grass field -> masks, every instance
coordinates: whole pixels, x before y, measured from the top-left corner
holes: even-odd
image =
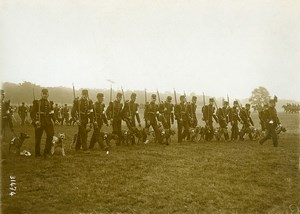
[[[56,154],[50,159],[19,156],[8,156],[8,139],[1,143],[2,157],[6,159],[1,163],[1,207],[2,213],[132,213],[300,213],[300,176],[299,163],[300,149],[299,114],[279,114],[283,125],[287,128],[287,132],[280,135],[279,147],[274,148],[270,139],[262,146],[256,142],[247,140],[240,142],[202,142],[196,143],[186,142],[178,144],[175,139],[169,146],[154,144],[113,147],[108,155],[104,152],[96,149],[89,154],[76,154],[67,147],[66,152],[67,157],[62,157],[60,153]],[[16,126],[16,132],[24,131],[32,137],[24,143],[23,148],[34,154],[34,138],[33,127],[27,126]],[[73,135],[77,131],[77,127],[61,126],[55,126],[56,133],[65,132],[68,145]],[[10,176],[16,176],[16,195],[9,197]],[[254,122],[258,125],[257,115],[253,114]],[[45,138],[44,133],[42,144],[43,149]]]

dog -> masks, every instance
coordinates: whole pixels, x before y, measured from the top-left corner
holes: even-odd
[[[198,127],[192,128],[189,129],[190,135],[190,140],[193,142],[198,142],[200,139],[201,127],[197,126]]]
[[[105,150],[109,150],[107,149],[112,146],[110,144],[111,142],[113,140],[117,141],[118,140],[118,136],[115,134],[104,132],[100,132],[100,140],[101,140],[106,143],[106,148],[103,149]]]
[[[135,144],[135,139],[134,132],[130,130],[124,130],[123,129],[122,134],[121,144],[129,145],[131,143],[132,145]]]
[[[175,135],[175,131],[171,129],[161,129],[160,131],[160,135],[161,143],[164,144],[169,145],[171,141],[171,136],[174,135]]]
[[[9,145],[9,154],[10,152],[20,155],[20,151],[23,144],[26,139],[30,138],[30,136],[25,133],[23,133],[21,132],[19,137],[16,137],[12,138],[12,139]]]
[[[65,156],[64,143],[65,138],[65,134],[63,133],[59,133],[59,136],[58,137],[54,136],[53,137],[51,149],[51,154],[53,155],[55,151],[55,150],[57,147],[61,147],[62,155],[63,156]]]

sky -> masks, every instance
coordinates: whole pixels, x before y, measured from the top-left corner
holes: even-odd
[[[45,87],[61,86],[72,87],[72,83],[78,88],[109,88],[111,84],[108,80],[115,81],[112,85],[114,89],[144,90],[153,91],[172,91],[174,87],[179,92],[206,94],[216,97],[229,96],[242,99],[250,97],[253,89],[263,85],[273,96],[300,101],[300,1],[296,0],[150,0],[83,0],[1,0],[0,5],[0,68],[1,82],[21,83],[26,80]]]

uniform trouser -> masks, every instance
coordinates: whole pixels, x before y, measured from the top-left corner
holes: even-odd
[[[239,131],[238,126],[238,122],[237,121],[233,121],[232,123],[231,134],[231,140],[236,140],[238,137]]]
[[[2,118],[1,130],[1,134],[4,139],[5,135],[5,131],[7,126],[9,126],[9,127],[11,131],[12,132],[14,133],[13,125],[12,121],[10,117],[4,117],[6,118]]]
[[[220,121],[220,127],[222,130],[222,134],[224,134],[225,141],[226,140],[230,139],[229,138],[228,130],[227,127],[226,123],[221,123]]]
[[[208,121],[208,123],[206,125],[206,129],[205,140],[209,141],[213,139],[214,133],[213,123],[212,121]]]
[[[248,137],[249,135],[250,140],[252,140],[252,134],[250,129],[250,125],[248,124],[244,124],[241,130],[240,135],[240,139],[244,139],[243,138],[246,133],[248,133]]]
[[[188,121],[184,120],[181,121],[177,120],[178,136],[178,142],[182,142],[183,139],[186,138],[189,140],[190,138],[189,128],[189,124]]]
[[[122,128],[121,130],[122,119],[120,118],[114,118],[112,124],[113,131],[112,133],[117,135],[118,136],[117,143],[115,144],[120,145],[120,143],[122,139]]]
[[[159,143],[161,143],[161,139],[160,132],[158,128],[158,125],[156,120],[152,121],[150,121],[150,123],[146,125],[146,127],[148,130],[151,125],[153,129],[155,134],[156,141]]]
[[[272,138],[274,148],[275,147],[279,146],[278,145],[278,139],[276,131],[274,126],[271,125],[267,127],[266,133],[264,137],[265,138],[262,138],[259,142],[262,144],[267,140],[271,138]]]
[[[82,147],[82,148],[85,152],[87,149],[87,140],[88,134],[86,129],[87,123],[82,123],[82,124],[78,126],[78,132],[76,144],[75,149],[77,151],[81,149],[81,145]]]
[[[52,146],[52,142],[54,134],[54,129],[53,125],[50,125],[46,126],[42,126],[38,128],[35,127],[35,155],[40,155],[40,150],[41,138],[44,131],[46,132],[46,142],[44,151],[44,155],[50,154],[51,146]]]
[[[261,120],[260,122],[261,126],[261,130],[264,131],[266,130],[266,126],[264,122],[264,121]]]

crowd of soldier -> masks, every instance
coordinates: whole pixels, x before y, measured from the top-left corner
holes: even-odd
[[[119,146],[122,138],[122,120],[126,123],[127,128],[133,133],[137,133],[142,126],[138,110],[139,106],[136,102],[136,94],[132,93],[130,99],[126,101],[123,93],[117,93],[115,100],[110,102],[107,108],[105,108],[103,93],[97,93],[97,101],[94,103],[89,97],[88,90],[82,90],[81,98],[75,98],[70,112],[67,104],[62,108],[48,100],[49,93],[47,89],[43,89],[41,93],[41,99],[34,100],[31,108],[25,107],[24,103],[19,107],[18,112],[21,118],[23,125],[28,111],[35,129],[35,155],[40,157],[40,146],[42,134],[45,130],[47,136],[44,154],[45,156],[49,155],[51,147],[51,142],[54,135],[54,124],[63,124],[64,122],[69,125],[70,117],[78,126],[75,150],[80,152],[81,148],[85,153],[89,153],[89,149],[99,140],[101,130],[103,125],[112,126],[112,133],[117,136],[116,143]],[[145,129],[148,130],[151,126],[155,135],[155,142],[162,143],[160,132],[161,128],[170,130],[176,119],[177,123],[177,128],[178,142],[186,141],[190,141],[190,130],[198,127],[198,121],[196,112],[197,106],[197,97],[193,96],[191,102],[187,102],[185,95],[181,95],[178,104],[175,96],[175,104],[172,103],[172,97],[168,96],[165,102],[161,101],[157,102],[157,94],[151,94],[151,101],[146,103],[144,111]],[[213,139],[215,132],[214,121],[219,124],[219,128],[226,141],[244,140],[245,134],[248,134],[250,139],[252,139],[251,127],[255,125],[250,115],[250,104],[246,104],[245,107],[241,107],[238,101],[234,101],[232,107],[229,106],[229,102],[224,100],[222,107],[218,108],[214,99],[210,97],[208,105],[202,106],[202,119],[205,123],[205,140],[210,141]],[[269,105],[265,105],[263,110],[259,111],[259,117],[262,130],[267,132],[263,138],[259,140],[261,144],[267,139],[272,138],[274,147],[278,145],[275,128],[280,124],[275,107],[275,100],[270,99]],[[8,124],[13,131],[12,123],[9,119],[6,103],[2,97],[2,125]],[[90,145],[88,149],[87,142],[88,132],[93,129]],[[228,125],[231,124],[231,136],[229,137]],[[243,124],[241,130],[239,130],[239,123]],[[146,141],[146,135],[142,141]],[[5,95],[4,90],[1,95]]]

